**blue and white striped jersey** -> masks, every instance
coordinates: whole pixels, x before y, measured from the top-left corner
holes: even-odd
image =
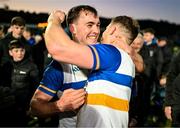
[[[82,70],[77,67],[77,66],[69,64],[60,63],[54,60],[48,65],[43,75],[43,79],[42,79],[38,88],[38,89],[47,94],[54,97],[55,96],[57,95],[59,97],[61,96],[63,91],[66,89],[72,88],[75,89],[83,88],[84,87],[87,80],[87,70]],[[64,112],[59,114],[60,119],[59,120],[59,127],[76,127],[76,120],[77,118],[76,113],[72,112]]]
[[[63,91],[66,89],[72,88],[76,89],[83,88],[87,79],[87,75],[85,71],[86,70],[80,70],[77,66],[69,64],[60,63],[54,60],[48,65],[48,66],[45,71],[43,75],[43,79],[41,80],[40,85],[38,88],[40,90],[49,95],[54,96],[56,95],[58,91]]]
[[[87,102],[80,110],[78,114],[78,120],[77,127],[104,127],[108,128],[112,127],[116,128],[123,127],[128,127],[128,116],[129,104],[131,92],[131,87],[133,79],[135,75],[135,67],[133,62],[130,57],[126,52],[111,45],[103,44],[99,44],[90,46],[93,54],[94,60],[94,64],[92,73],[88,76],[88,83],[86,87],[88,94],[87,98]]]

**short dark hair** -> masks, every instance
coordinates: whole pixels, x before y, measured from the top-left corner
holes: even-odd
[[[168,41],[167,37],[163,36],[161,38],[160,36],[158,40],[161,41]]]
[[[32,28],[28,27],[25,27],[24,31],[25,29],[25,31],[30,33],[31,37],[32,36],[35,34]]]
[[[140,30],[140,26],[137,20],[133,19],[132,17],[126,16],[118,16],[114,18],[113,18],[111,22],[113,24],[117,24],[124,28],[124,32],[129,34],[129,36],[128,40],[127,40],[129,44],[131,44],[137,36]]]
[[[13,40],[9,43],[8,47],[10,51],[11,50],[15,48],[21,48],[25,49],[25,47],[23,43],[19,40]]]
[[[11,21],[11,25],[25,26],[25,21],[22,17],[16,16],[17,17],[13,17]]]
[[[143,30],[143,33],[148,33],[155,34],[155,30],[152,28],[147,28]]]
[[[95,8],[88,5],[78,5],[80,6],[76,6],[70,9],[67,16],[66,21],[67,22],[67,26],[70,26],[68,25],[74,22],[74,21],[78,19],[81,11],[87,11],[92,12],[96,17],[98,15],[97,10]]]

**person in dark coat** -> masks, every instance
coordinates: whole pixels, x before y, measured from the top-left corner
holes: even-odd
[[[11,41],[15,39],[17,39],[24,43],[25,44],[26,52],[27,53],[31,54],[29,53],[31,53],[31,48],[28,44],[24,37],[22,35],[24,30],[25,24],[25,20],[21,17],[13,17],[11,21],[11,24],[10,28],[11,32],[8,32],[5,36],[5,37],[0,40],[0,65],[3,66],[6,62],[11,60],[9,55],[8,46]],[[27,54],[26,54],[26,55],[30,56]]]
[[[4,122],[7,126],[11,124],[11,125],[16,126],[23,126],[23,127],[28,125],[28,119],[27,112],[28,114],[30,100],[35,89],[39,82],[39,73],[37,67],[32,61],[30,58],[25,58],[25,54],[26,52],[24,44],[18,40],[14,40],[9,43],[9,55],[11,56],[11,60],[5,63],[2,69],[3,77],[2,75],[3,81],[3,85],[6,86],[11,85],[9,86],[13,92],[13,94],[15,98],[15,104],[13,110],[14,111],[10,114],[15,118],[13,120],[5,120]],[[7,115],[7,113],[2,113],[5,115],[3,116],[8,118],[11,115]]]
[[[172,60],[170,67],[169,74],[168,72],[167,79],[166,89],[165,98],[165,110],[164,110],[166,118],[172,120],[172,126],[175,127],[180,127],[180,96],[180,84],[179,86],[180,80],[180,51]]]

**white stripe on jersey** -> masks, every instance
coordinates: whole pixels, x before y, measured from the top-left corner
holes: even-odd
[[[65,64],[61,63],[62,69],[63,67],[64,80],[64,84],[69,83],[77,82],[87,80],[87,74],[84,73],[82,69],[81,71],[77,66],[70,64]]]
[[[120,99],[130,100],[130,96],[131,90],[129,87],[120,85],[115,83],[110,82],[105,80],[96,80],[94,81],[93,81],[89,83],[88,84],[88,85],[86,89],[89,95],[90,94],[101,93],[106,94],[113,97],[122,98]]]

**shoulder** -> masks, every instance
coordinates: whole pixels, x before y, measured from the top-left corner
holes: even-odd
[[[117,48],[110,44],[95,44],[93,45],[89,45],[92,50],[92,48],[99,49],[103,49],[101,50],[105,49],[107,50],[110,49],[108,50],[116,49],[117,49]]]
[[[121,51],[112,45],[106,44],[99,44],[95,45],[92,45],[91,48],[93,52],[95,63],[93,67],[93,69],[108,69],[112,67],[117,67],[121,62]]]
[[[60,63],[54,60],[52,60],[49,65],[46,66],[45,71],[45,72],[54,71],[62,71],[62,67]]]
[[[98,44],[94,45],[91,45],[90,47],[93,53],[93,54],[98,55],[107,56],[111,56],[115,54],[119,54],[120,52],[117,48],[112,45],[106,44]]]

